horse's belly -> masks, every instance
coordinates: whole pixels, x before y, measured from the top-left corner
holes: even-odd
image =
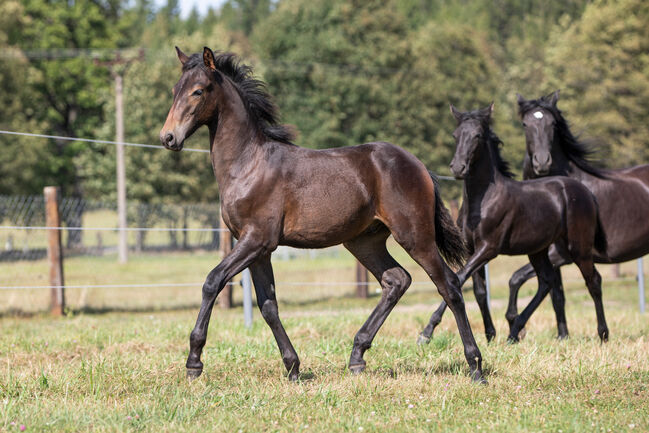
[[[286,215],[284,221],[282,236],[280,240],[280,244],[303,248],[322,248],[340,244],[352,239],[362,233],[373,221],[375,215],[367,208],[336,208],[329,206],[304,208],[300,211]]]

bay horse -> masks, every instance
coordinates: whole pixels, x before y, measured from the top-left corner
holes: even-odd
[[[471,330],[457,277],[442,258],[455,265],[462,264],[465,252],[461,237],[438,193],[434,179],[421,162],[408,152],[392,144],[377,142],[336,149],[316,150],[299,147],[291,143],[292,131],[278,123],[278,112],[262,82],[253,78],[251,68],[241,64],[232,53],[215,53],[205,46],[202,54],[188,56],[176,47],[183,74],[173,89],[173,102],[159,137],[166,149],[181,151],[185,140],[203,124],[209,128],[212,167],[219,187],[223,220],[238,241],[232,250],[208,275],[202,289],[202,301],[195,326],[190,335],[190,349],[186,365],[188,379],[199,377],[204,367],[200,359],[214,302],[228,280],[249,266],[252,275],[259,309],[274,335],[290,380],[298,380],[300,360],[279,319],[270,254],[280,245],[302,248],[324,248],[342,243],[380,282],[382,294],[377,306],[355,336],[348,367],[354,373],[361,373],[367,365],[363,357],[382,324],[411,283],[411,277],[386,250],[386,240],[391,235],[426,272],[454,313],[473,381],[483,382],[482,357]]]
[[[489,107],[468,112],[461,112],[450,106],[458,125],[453,134],[456,141],[456,151],[450,166],[455,178],[464,180],[462,211],[460,213],[460,225],[471,255],[466,264],[457,274],[461,285],[471,275],[499,254],[514,255],[526,254],[539,279],[538,291],[523,312],[516,316],[510,329],[509,341],[518,341],[520,332],[545,296],[560,284],[560,279],[548,257],[548,250],[552,244],[559,244],[579,267],[596,307],[599,337],[604,341],[608,334],[601,297],[601,278],[594,266],[593,250],[606,250],[606,240],[599,224],[598,207],[593,195],[578,181],[564,177],[553,177],[524,181],[514,180],[505,160],[501,157],[499,147],[502,143],[490,127],[493,103]],[[434,328],[439,322],[446,306],[443,302],[432,316],[428,327]]]
[[[546,176],[564,176],[577,180],[592,192],[598,203],[600,219],[607,242],[605,251],[594,250],[594,260],[599,263],[620,263],[641,257],[649,253],[649,165],[641,165],[620,169],[602,169],[595,166],[588,158],[594,152],[590,146],[573,135],[567,122],[558,106],[559,90],[550,94],[537,99],[527,100],[517,93],[517,102],[525,131],[526,149],[523,174],[525,178],[530,179]],[[516,271],[509,281],[510,299],[507,317],[511,324],[517,313],[517,301],[518,292],[523,283],[536,275],[533,267],[528,264]],[[551,248],[550,255],[551,263],[558,268],[573,261],[562,248]],[[566,299],[561,295],[562,309]],[[567,327],[564,323],[566,331],[561,337],[568,336]]]

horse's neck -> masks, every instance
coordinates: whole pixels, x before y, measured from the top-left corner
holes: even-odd
[[[210,126],[210,155],[215,176],[221,190],[226,188],[237,179],[247,175],[252,161],[258,156],[260,147],[263,141],[251,120],[242,100],[234,85],[227,80],[224,80],[222,101],[219,102],[219,112],[217,121],[215,126]]]
[[[464,196],[468,206],[469,215],[473,214],[478,210],[483,199],[489,188],[493,187],[497,183],[503,181],[503,176],[499,173],[495,163],[495,159],[486,145],[481,151],[480,155],[472,165],[464,181]]]

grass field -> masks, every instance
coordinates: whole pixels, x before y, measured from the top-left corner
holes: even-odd
[[[38,312],[48,304],[45,291],[5,291],[0,326],[0,431],[59,431],[251,431],[467,431],[593,432],[649,431],[649,316],[637,312],[637,287],[632,278],[609,281],[610,271],[603,266],[605,307],[612,339],[606,344],[598,343],[593,304],[573,268],[565,269],[568,325],[572,336],[566,341],[556,341],[554,315],[547,300],[528,324],[526,338],[519,345],[507,345],[504,315],[507,277],[524,259],[500,257],[491,267],[493,288],[491,305],[499,335],[493,344],[485,343],[482,322],[472,294],[466,294],[469,317],[482,353],[489,386],[472,385],[452,315],[446,315],[429,346],[418,347],[414,341],[439,299],[430,285],[414,285],[389,317],[365,357],[369,365],[364,375],[352,376],[345,369],[353,337],[377,301],[350,298],[351,286],[298,287],[290,282],[351,281],[354,261],[343,252],[312,260],[305,258],[275,263],[280,315],[302,361],[302,379],[297,384],[288,383],[272,334],[256,310],[252,329],[244,328],[241,307],[228,311],[214,310],[204,356],[205,372],[199,379],[189,384],[184,378],[189,333],[196,317],[201,281],[218,259],[211,253],[134,256],[128,265],[119,267],[113,257],[69,259],[65,269],[68,284],[94,284],[196,282],[197,287],[68,291],[69,316],[55,320],[42,313],[23,315],[15,311]],[[0,266],[0,284],[46,285],[45,265],[31,262]],[[423,273],[397,251],[394,253],[419,282],[424,282]],[[528,283],[522,292],[521,307],[535,287]],[[633,262],[622,269],[631,278]]]

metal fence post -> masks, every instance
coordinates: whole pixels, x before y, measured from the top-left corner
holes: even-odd
[[[59,208],[58,204],[59,200],[59,187],[48,186],[44,188],[46,222],[46,226],[53,228],[48,231],[48,245],[47,249],[50,272],[51,300],[50,305],[50,310],[53,315],[58,316],[62,315],[64,310],[65,304],[64,291],[63,256],[61,240],[60,219]]]
[[[225,258],[226,255],[229,254],[232,248],[232,237],[231,233],[221,217],[220,220],[220,227],[223,231],[220,231],[220,245],[221,259]],[[232,308],[232,284],[228,281],[221,292],[218,297],[218,303],[220,308],[227,309]]]
[[[251,276],[250,272],[247,267],[242,273],[243,302],[244,322],[246,327],[249,328],[252,326],[253,317],[252,316],[252,296],[251,291],[252,287],[251,280]]]
[[[490,280],[489,269],[489,265],[488,263],[484,265],[485,274],[486,292],[487,304],[489,307],[490,303]]]
[[[641,313],[645,313],[645,291],[644,280],[643,263],[643,259],[641,256],[637,261],[637,270],[639,301],[639,308]]]

